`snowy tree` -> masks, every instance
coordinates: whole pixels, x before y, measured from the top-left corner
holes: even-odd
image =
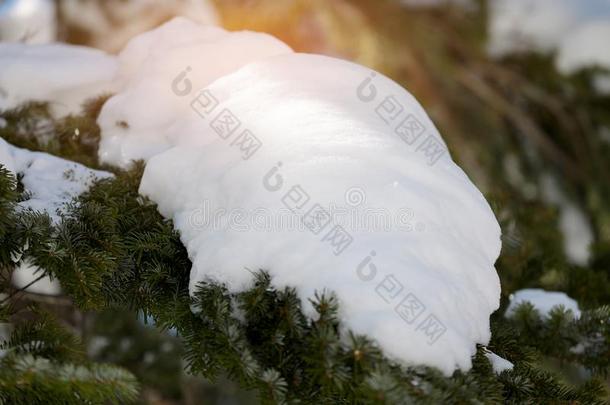
[[[32,282],[48,276],[81,311],[126,308],[181,339],[188,372],[211,379],[226,376],[258,394],[263,403],[563,403],[604,403],[603,380],[610,365],[609,286],[607,274],[596,270],[606,262],[603,244],[589,256],[565,257],[561,239],[542,228],[556,226],[554,214],[523,197],[525,208],[507,213],[505,200],[516,196],[496,189],[485,198],[456,163],[432,120],[411,94],[377,71],[335,58],[297,53],[272,36],[250,32],[229,32],[178,18],[131,40],[118,56],[67,45],[0,45],[0,80],[3,108],[0,147],[0,314],[8,329],[0,351],[0,403],[131,402],[138,395],[138,384],[131,372],[87,360],[82,342],[45,310],[19,306],[31,283],[14,286],[16,269],[35,270]],[[359,214],[380,208],[408,219],[396,230],[339,222],[333,209],[338,203]],[[544,359],[554,359],[587,372],[587,381],[579,386],[569,385],[541,366]],[[573,297],[523,287],[540,287],[542,275],[557,281]],[[469,76],[460,76],[477,97],[491,93]],[[551,187],[548,202],[566,206],[570,200]],[[273,223],[287,209],[289,222]],[[219,211],[235,213],[215,223]],[[502,243],[509,252],[502,255],[494,268]],[[262,221],[247,223],[254,211]],[[553,274],[546,273],[547,261],[554,263]]]

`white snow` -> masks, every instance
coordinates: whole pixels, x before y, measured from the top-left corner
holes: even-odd
[[[89,339],[87,349],[87,353],[89,357],[93,358],[99,355],[105,348],[109,346],[110,341],[107,337],[103,336],[94,336]]]
[[[519,157],[516,153],[507,153],[503,159],[503,166],[506,179],[512,185],[516,188],[521,191],[522,195],[529,200],[531,200],[535,198],[537,194],[537,186],[527,178],[523,172]]]
[[[600,74],[595,75],[593,79],[593,86],[598,94],[603,95],[610,95],[610,74]]]
[[[567,75],[585,67],[596,66],[610,68],[610,44],[607,39],[610,35],[610,2],[603,0],[492,0],[490,4],[490,15],[489,28],[490,38],[488,46],[489,53],[493,56],[502,56],[510,53],[530,50],[546,52],[557,51],[556,63],[559,70]]]
[[[30,195],[30,199],[17,203],[21,209],[30,209],[47,213],[55,223],[59,220],[59,214],[65,209],[65,204],[71,202],[73,198],[86,191],[94,181],[112,176],[110,173],[88,169],[85,166],[44,153],[38,152],[33,152],[15,147],[0,138],[0,163],[6,167],[16,175],[22,176],[21,181],[25,190]]]
[[[29,286],[29,284],[37,279],[42,274],[42,270],[31,263],[28,259],[23,259],[16,267],[12,274],[12,284],[17,288],[23,288],[28,286],[25,291],[36,294],[53,295],[57,295],[61,293],[61,287],[59,281],[56,279],[51,280],[47,275]]]
[[[112,84],[116,73],[117,63],[115,58],[100,51],[84,47],[60,44],[35,45],[0,43],[0,110],[14,108],[25,102],[34,101],[49,101],[51,108],[55,115],[59,116],[80,112],[82,103],[88,99],[116,90]]]
[[[290,54],[257,61],[212,83],[197,99],[199,113],[191,111],[165,133],[177,146],[149,159],[139,191],[156,202],[162,215],[173,219],[192,260],[191,290],[205,278],[227,283],[234,292],[248,287],[254,270],[268,269],[276,286],[295,285],[303,300],[324,289],[335,291],[340,299],[345,327],[376,338],[387,354],[406,363],[436,366],[448,374],[455,369],[469,369],[476,343],[484,344],[490,339],[489,316],[499,305],[500,285],[493,265],[500,252],[500,228],[485,199],[449,156],[436,128],[416,100],[398,85],[376,72],[372,82],[365,82],[373,73],[364,67],[344,61],[316,55]],[[334,204],[346,208],[345,191],[356,187],[366,193],[366,206],[396,212],[408,207],[421,225],[418,232],[395,229],[388,232],[346,227],[351,243],[340,243],[334,217],[328,225],[324,214],[313,220],[310,209],[327,209]],[[315,230],[275,229],[272,233],[246,226],[209,230],[196,218],[204,199],[221,209],[250,213],[263,210],[273,216],[289,207]],[[218,114],[223,121],[229,113],[240,127],[219,125]],[[211,96],[219,102],[212,113],[207,113],[216,102],[206,103]],[[405,140],[393,131],[398,128]]]
[[[514,364],[506,359],[490,351],[486,351],[485,355],[488,359],[492,365],[493,370],[496,374],[500,374],[504,371],[508,370],[512,370],[514,368]]]
[[[510,303],[506,311],[507,316],[512,316],[519,305],[525,302],[530,302],[539,312],[542,316],[548,316],[551,310],[555,307],[561,305],[567,310],[571,310],[574,317],[579,318],[581,314],[577,302],[562,292],[547,291],[540,289],[521,289],[510,295]]]
[[[104,106],[98,120],[102,133],[99,152],[100,161],[124,167],[129,165],[132,160],[145,159],[172,146],[174,142],[165,136],[168,130],[179,122],[184,114],[192,113],[190,104],[196,90],[258,58],[293,52],[284,43],[266,34],[250,32],[229,32],[217,27],[202,26],[183,18],[176,18],[158,28],[134,38],[119,55],[120,67],[117,80],[126,86],[124,90],[111,98]]]
[[[0,41],[5,42],[46,43],[55,41],[57,36],[56,8],[54,0],[5,0],[0,3]]]
[[[567,73],[573,73],[583,68],[590,67],[598,67],[610,69],[610,20],[591,22],[577,28],[560,43],[557,60],[557,65],[560,71]]]
[[[252,271],[268,269],[276,287],[295,286],[309,314],[313,311],[307,299],[323,289],[334,291],[339,298],[345,328],[374,337],[389,356],[408,364],[436,366],[448,375],[456,369],[469,370],[477,344],[486,344],[490,339],[489,316],[499,306],[500,286],[494,263],[500,253],[500,227],[483,196],[450,157],[442,138],[418,102],[396,83],[361,66],[333,58],[293,53],[285,44],[265,34],[246,32],[230,33],[215,27],[201,27],[182,19],[176,19],[151,32],[133,39],[116,60],[101,53],[87,60],[96,66],[83,70],[81,50],[70,48],[17,48],[12,57],[4,56],[6,66],[20,65],[23,74],[13,73],[13,78],[37,81],[36,87],[4,80],[6,69],[0,69],[0,81],[25,100],[35,96],[61,99],[71,72],[78,86],[110,80],[118,93],[105,104],[98,122],[102,129],[100,160],[124,167],[133,159],[148,159],[140,191],[158,204],[161,214],[173,220],[192,261],[191,290],[203,279],[225,282],[232,291],[241,291],[252,283]],[[0,153],[10,170],[23,173],[23,183],[33,196],[23,204],[52,213],[86,187],[83,180],[105,175],[71,165],[76,182],[67,181],[62,175],[72,163],[11,147],[2,140]],[[384,210],[394,215],[394,227],[387,231],[345,224],[332,208],[338,208],[357,210]],[[304,227],[267,230],[242,225],[249,212],[273,216],[288,209]],[[227,212],[239,211],[233,226],[225,229],[208,229],[198,216],[205,200]],[[94,58],[112,65],[112,74],[102,79]],[[405,219],[416,224],[403,227]]]
[[[15,147],[0,138],[0,163],[16,176],[20,176],[24,189],[30,195],[27,200],[19,202],[18,206],[23,210],[29,209],[47,213],[55,224],[59,221],[59,214],[65,210],[66,204],[88,189],[94,181],[112,176],[110,173],[88,169],[84,166],[42,152],[33,152]],[[12,282],[18,289],[26,286],[40,275],[41,270],[29,262],[27,258],[22,259],[23,254],[19,254],[15,259],[17,264],[12,276]],[[58,280],[52,280],[47,276],[27,288],[26,291],[39,294],[56,295],[60,293],[61,289]],[[27,251],[27,246],[22,250]]]
[[[489,31],[490,36],[489,51],[493,56],[501,56],[512,52],[532,49],[544,51],[549,51],[555,48],[569,29],[575,24],[575,11],[571,0],[492,0],[490,4]]]
[[[560,187],[557,179],[549,174],[544,174],[540,180],[540,186],[542,198],[548,203],[557,206],[559,210],[559,227],[564,237],[563,240],[564,250],[569,261],[572,263],[583,266],[587,265],[591,255],[590,247],[594,239],[593,233],[587,217],[580,207],[570,199]]]

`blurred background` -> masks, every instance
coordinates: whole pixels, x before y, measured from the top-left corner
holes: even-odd
[[[525,287],[564,291],[586,309],[610,302],[610,0],[168,0],[0,0],[0,40],[39,43],[61,41],[103,49],[117,54],[129,39],[178,15],[231,30],[252,30],[270,33],[290,45],[295,51],[325,54],[354,61],[380,71],[405,87],[420,101],[444,137],[454,159],[485,194],[503,227],[503,252],[497,264],[503,289],[501,314],[511,292]],[[85,338],[90,358],[123,366],[135,373],[143,384],[142,404],[254,404],[254,396],[223,380],[210,382],[184,374],[179,340],[170,332],[160,333],[139,315],[116,311],[93,315],[76,311],[68,301],[46,296],[43,290],[30,292],[33,301],[49,302]],[[561,374],[567,382],[579,383],[587,377],[586,372],[549,361],[548,368]]]

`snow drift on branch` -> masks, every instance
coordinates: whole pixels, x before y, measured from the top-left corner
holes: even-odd
[[[166,130],[176,124],[186,112],[190,111],[189,104],[192,98],[187,96],[196,90],[258,58],[292,52],[286,44],[266,34],[250,32],[229,32],[217,27],[203,26],[183,18],[176,18],[158,28],[133,38],[119,56],[120,67],[117,79],[125,90],[111,98],[104,106],[98,121],[102,131],[102,139],[99,154],[101,161],[120,166],[128,166],[131,160],[145,159],[168,148],[173,142],[165,137]]]
[[[58,116],[81,112],[82,103],[86,100],[115,90],[112,84],[116,72],[117,64],[115,58],[100,51],[84,47],[59,44],[33,45],[15,44],[0,44],[0,110],[4,110],[14,108],[25,102],[38,101],[48,101],[53,112]]]
[[[47,213],[54,222],[58,222],[60,213],[65,209],[65,205],[82,193],[88,190],[94,181],[112,176],[113,175],[107,172],[92,170],[80,164],[62,159],[42,152],[33,152],[12,146],[0,138],[0,163],[17,176],[22,184],[28,198],[18,203],[19,207]]]
[[[574,317],[579,318],[581,313],[577,302],[562,292],[547,291],[540,289],[522,289],[511,294],[509,307],[507,308],[506,315],[508,316],[512,316],[518,306],[526,302],[531,303],[535,309],[539,312],[541,316],[545,317],[549,315],[552,309],[559,306],[563,306],[565,310],[571,310]]]
[[[113,86],[120,91],[105,104],[98,120],[102,131],[100,158],[105,162],[126,167],[132,159],[148,159],[140,191],[158,204],[160,213],[174,221],[193,263],[190,291],[203,279],[224,282],[234,292],[248,287],[254,270],[267,269],[277,287],[295,286],[307,307],[307,298],[324,289],[335,292],[341,303],[343,326],[376,339],[388,356],[404,362],[438,367],[446,373],[469,368],[478,343],[486,344],[490,339],[489,316],[499,305],[500,285],[493,265],[500,252],[500,228],[487,202],[449,155],[442,138],[418,102],[396,83],[359,65],[323,56],[294,54],[285,44],[267,35],[247,32],[229,33],[219,28],[201,27],[181,18],[132,40],[119,57],[119,65],[101,53],[57,46],[0,50],[5,66],[0,83],[9,84],[5,70],[16,80],[19,98],[62,100],[68,84],[87,85],[116,72]],[[82,191],[83,183],[67,184],[57,177],[63,163],[40,154],[28,154],[5,145],[1,149],[11,170],[24,173],[23,184],[33,192],[33,202],[52,213],[67,196]],[[287,211],[303,226],[269,229],[243,226],[244,214],[271,216]],[[208,228],[202,206],[206,200],[224,212],[239,211],[238,227]],[[391,215],[391,229],[371,228],[343,221],[336,209],[357,217],[371,210]],[[75,166],[73,175],[80,179],[92,175]],[[20,82],[31,78],[38,86]]]
[[[191,288],[207,278],[226,283],[234,291],[246,288],[252,279],[251,270],[268,269],[276,286],[296,286],[303,300],[324,288],[338,293],[346,327],[376,338],[388,355],[409,363],[433,365],[448,373],[470,367],[476,343],[485,343],[490,339],[489,316],[499,305],[500,284],[493,265],[500,252],[500,228],[483,196],[447,154],[439,134],[417,101],[396,83],[359,65],[318,55],[287,54],[255,62],[214,82],[198,96],[197,112],[192,111],[166,133],[178,146],[149,159],[139,191],[156,202],[162,215],[173,219],[193,262]],[[208,229],[199,216],[201,204],[206,198],[227,211],[276,213],[288,208],[308,226],[301,229],[276,229],[272,232],[251,228]],[[352,227],[337,228],[336,220],[325,215],[332,205],[357,209],[409,210],[420,225],[417,229],[394,229],[388,232]],[[345,191],[362,190],[361,206],[354,208]],[[422,149],[427,142],[435,142],[442,154],[433,159]],[[254,153],[245,146],[247,138],[250,146],[260,144]],[[351,242],[341,245],[339,232]]]

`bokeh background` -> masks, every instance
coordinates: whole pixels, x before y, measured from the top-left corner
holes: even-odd
[[[503,252],[497,264],[503,287],[503,308],[512,292],[525,287],[564,291],[585,308],[610,303],[610,0],[175,0],[90,0],[24,1],[0,0],[0,40],[42,43],[56,40],[99,48],[117,54],[129,39],[178,15],[231,30],[250,30],[268,32],[289,44],[295,51],[325,54],[354,61],[380,71],[405,87],[420,101],[444,137],[454,159],[488,198],[503,228]],[[86,340],[90,358],[123,366],[135,373],[143,383],[142,404],[255,404],[254,396],[225,380],[210,382],[184,374],[179,340],[169,331],[159,332],[143,317],[121,311],[93,314],[79,312],[67,301],[34,293],[31,300],[47,302]],[[572,384],[586,379],[586,372],[549,359],[547,366]]]

